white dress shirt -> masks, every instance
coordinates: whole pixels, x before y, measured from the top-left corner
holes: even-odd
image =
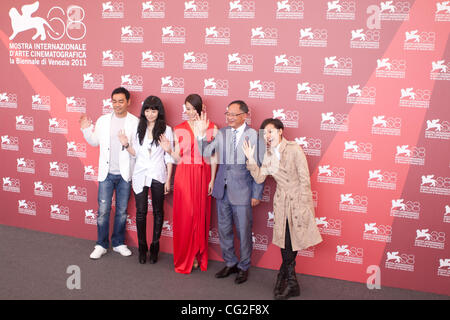
[[[167,172],[166,163],[175,163],[174,159],[162,149],[161,145],[152,144],[150,139],[148,139],[148,131],[147,129],[142,145],[140,145],[137,133],[132,140],[132,146],[136,152],[135,159],[136,157],[136,162],[133,173],[132,182],[133,191],[137,194],[141,193],[144,186],[150,187],[152,179],[154,179],[164,184],[167,180]],[[170,126],[166,126],[166,130],[164,134],[171,143],[171,147],[173,151],[173,133]]]
[[[245,121],[240,127],[236,129],[232,129],[232,130],[236,130],[236,143],[235,141],[236,145],[234,147],[236,148],[238,143],[239,143],[241,137],[243,133],[246,126],[246,125]]]

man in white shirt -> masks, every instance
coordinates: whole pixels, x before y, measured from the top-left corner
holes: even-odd
[[[91,119],[84,114],[80,117],[80,125],[85,139],[93,147],[100,146],[98,170],[99,187],[98,192],[98,214],[97,221],[98,239],[94,250],[89,257],[93,259],[98,259],[107,252],[109,245],[109,222],[113,193],[116,192],[116,206],[113,232],[111,239],[113,250],[124,256],[130,256],[131,252],[124,243],[127,214],[127,209],[131,188],[130,180],[134,165],[134,161],[126,150],[130,146],[121,144],[118,135],[123,130],[130,140],[137,133],[138,118],[127,111],[130,104],[130,94],[127,89],[120,87],[114,90],[111,95],[114,112],[99,117],[94,126]]]

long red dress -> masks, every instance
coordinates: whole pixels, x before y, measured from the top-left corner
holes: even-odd
[[[181,159],[177,165],[174,181],[173,206],[173,250],[175,271],[179,273],[190,273],[192,269],[195,256],[202,271],[207,271],[208,255],[208,240],[210,223],[211,201],[211,196],[208,196],[208,186],[211,179],[211,168],[209,163],[205,162],[198,150],[198,143],[187,121],[186,121],[175,127],[175,132],[180,148],[180,155]],[[214,126],[211,122],[207,131],[207,140],[211,141]]]

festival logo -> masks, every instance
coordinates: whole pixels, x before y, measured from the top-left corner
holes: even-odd
[[[19,138],[14,136],[6,135],[2,135],[1,138],[1,149],[4,150],[15,151],[19,151]]]
[[[147,1],[141,3],[141,18],[144,19],[164,19],[165,17],[165,7],[166,5],[164,1]]]
[[[33,138],[33,151],[34,153],[43,154],[48,154],[46,155],[52,154],[52,144],[51,140],[42,138]]]
[[[450,80],[450,60],[446,63],[445,64],[445,60],[439,60],[437,61],[432,61],[432,68],[430,72],[430,79],[433,80]]]
[[[303,83],[297,83],[296,99],[297,101],[320,102],[324,102],[325,90],[324,84],[320,83],[301,82]]]
[[[113,1],[102,2],[102,17],[103,19],[116,18],[120,18],[118,19],[124,18],[124,4],[123,2]]]
[[[368,197],[364,195],[360,195],[351,193],[346,193],[344,194],[340,194],[339,210],[342,211],[358,213],[367,213],[368,203]]]
[[[0,108],[6,108],[13,109],[17,109],[18,106],[17,101],[17,94],[13,93],[4,92],[0,93]]]
[[[249,54],[241,54],[237,52],[235,53],[228,54],[228,58],[227,69],[229,71],[233,71],[252,72],[253,70],[253,55]]]
[[[276,19],[279,20],[300,20],[304,18],[304,3],[303,1],[295,0],[282,0],[277,2],[276,15]]]
[[[327,1],[327,7],[326,16],[327,20],[355,20],[355,16],[356,6],[355,1],[351,1],[347,0],[348,1],[333,0],[335,1]]]
[[[410,3],[406,1],[396,1],[390,0],[392,1],[385,1],[380,3],[380,21],[405,21],[409,20]]]
[[[253,80],[254,81],[249,81],[249,87],[248,96],[249,98],[270,99],[275,99],[275,82],[271,81]]]
[[[3,191],[10,192],[19,193],[21,192],[20,187],[21,186],[20,181],[21,180],[9,177],[3,177],[2,179],[3,183],[2,187]]]
[[[86,149],[87,151],[86,144],[84,143],[77,143],[74,141],[70,141],[68,142],[67,143],[67,147],[66,151],[67,151],[66,155],[69,157],[82,158],[86,158]]]
[[[420,192],[422,193],[440,195],[446,195],[446,196],[450,195],[450,177],[443,177],[437,176],[433,174],[427,174],[421,176]]]
[[[391,202],[390,216],[417,220],[419,219],[421,206],[420,202],[416,201],[412,201],[408,200],[405,203],[405,199],[393,199]]]
[[[406,60],[400,59],[380,58],[382,59],[377,59],[376,77],[381,78],[395,78],[404,79],[406,72]]]
[[[328,217],[323,216],[325,217],[317,217],[316,216],[315,221],[320,233],[323,235],[326,235],[339,237],[341,236],[342,226],[342,220],[338,219],[328,219]]]
[[[204,95],[215,96],[228,96],[229,82],[228,80],[224,79],[217,79],[213,77],[209,78],[204,79]]]
[[[352,74],[352,69],[353,65],[352,62],[352,58],[348,57],[341,57],[337,58],[337,56],[330,56],[324,58],[324,62],[323,73],[324,75],[341,76],[351,76]]]
[[[282,54],[275,56],[274,71],[274,73],[296,74],[300,74],[301,72],[301,62],[302,64],[301,56],[287,56],[287,54]]]
[[[49,176],[65,178],[68,178],[69,176],[69,166],[67,163],[55,161],[50,161],[49,164]]]
[[[17,158],[16,161],[17,165],[16,166],[17,172],[19,172],[31,174],[35,174],[35,160],[31,159],[26,159],[23,157],[19,158]]]
[[[103,74],[84,73],[83,76],[83,89],[92,90],[104,90],[104,78]]]
[[[443,2],[438,2],[436,3],[435,20],[437,22],[449,22],[450,20],[450,2],[448,1],[441,1]]]
[[[170,76],[161,77],[161,93],[178,94],[184,94],[184,78],[178,77],[180,78],[174,77]]]
[[[372,134],[381,135],[385,135],[400,136],[401,130],[401,118],[397,117],[388,117],[387,119],[385,115],[380,115],[378,116],[373,116],[372,119],[373,120],[372,125],[371,132]]]
[[[380,44],[380,30],[372,29],[365,30],[362,28],[356,29],[351,30],[350,48],[357,48],[374,49],[378,49]]]
[[[408,145],[398,145],[397,147],[396,145],[395,163],[404,164],[420,165],[424,165],[425,163],[426,149],[423,147],[419,147],[415,146],[411,147]]]
[[[427,126],[425,130],[425,138],[434,139],[450,140],[450,125],[448,121],[442,121],[439,119],[435,119],[431,120],[426,120],[426,124]]]
[[[256,10],[255,5],[255,1],[237,0],[232,0],[234,1],[229,1],[229,7],[228,18],[233,19],[254,19]]]
[[[94,167],[93,165],[84,165],[84,172],[83,179],[86,181],[97,181],[98,179],[98,167]]]
[[[125,88],[130,91],[142,92],[143,90],[143,77],[142,75],[130,74],[124,74],[126,75],[121,75],[121,86]]]
[[[404,50],[421,51],[434,51],[435,47],[435,40],[436,36],[435,32],[428,32],[424,31],[420,32],[416,29],[414,30],[406,31],[405,34],[404,47],[403,45]]]
[[[58,205],[60,204],[51,204],[50,207],[50,218],[53,219],[65,221],[69,221],[70,219],[70,212],[69,207]]]
[[[31,103],[32,110],[50,111],[51,109],[51,101],[50,96],[42,96],[38,94],[34,95],[32,95],[32,105]]]
[[[278,44],[278,29],[274,28],[258,26],[259,27],[251,28],[251,40],[250,42],[252,46],[277,46]]]
[[[299,113],[297,110],[293,109],[287,109],[282,108],[278,109],[272,110],[272,118],[276,118],[281,120],[284,126],[290,128],[298,128],[299,124]]]
[[[16,123],[16,130],[27,131],[34,131],[34,121],[33,117],[29,116],[29,117],[22,115],[17,115],[16,117],[15,115]]]
[[[146,51],[142,51],[141,54],[141,68],[147,68],[164,69],[165,65],[165,56],[164,52],[153,52],[150,50]]]
[[[309,156],[316,156],[320,157],[321,155],[321,150],[322,142],[320,138],[308,137],[302,136],[304,137],[295,137],[295,142],[300,146],[301,146],[305,154]]]
[[[321,114],[321,119],[320,130],[331,131],[337,131],[344,132],[348,131],[349,125],[349,123],[348,114],[342,114],[338,113],[334,114],[334,112],[327,112]]]
[[[212,27],[207,27],[205,28],[205,32],[204,43],[207,45],[229,45],[231,40],[231,31],[229,27],[224,27],[210,26]]]
[[[185,27],[177,26],[169,25],[171,26],[162,27],[161,43],[166,44],[184,44],[186,41],[186,31]]]
[[[254,250],[265,251],[267,251],[267,248],[269,243],[268,236],[264,234],[261,234],[252,232],[252,242],[253,246],[252,246]]]
[[[53,187],[52,183],[47,183],[40,181],[35,181],[34,184],[34,195],[39,196],[51,198],[53,198]]]
[[[385,268],[390,269],[410,272],[414,272],[415,259],[415,255],[411,254],[404,253],[400,253],[400,251],[392,251],[386,253]]]
[[[432,231],[428,228],[424,229],[417,229],[416,232],[416,236],[414,244],[414,246],[423,247],[428,248],[439,249],[443,250],[445,247],[445,243],[446,233],[444,232]]]
[[[399,105],[401,107],[424,108],[428,109],[430,105],[431,95],[431,91],[427,89],[402,88],[401,93]]]
[[[21,214],[27,215],[36,216],[36,204],[34,201],[24,200],[18,200],[18,213]]]
[[[208,64],[208,55],[207,53],[203,53],[190,51],[191,52],[186,52],[182,55],[184,56],[183,67],[184,70],[207,70]]]
[[[363,87],[361,88],[359,84],[355,84],[357,85],[351,85],[347,86],[347,92],[346,103],[351,104],[356,104],[360,105],[362,104],[371,105],[375,105],[376,97],[376,88],[374,87]]]
[[[327,43],[328,33],[327,29],[314,29],[311,27],[308,27],[300,29],[299,43],[299,47],[327,47]]]
[[[396,190],[397,175],[399,175],[395,172],[382,171],[378,169],[376,170],[369,170],[368,184],[366,185],[370,188],[383,189],[392,190]]]
[[[349,245],[345,244],[341,245],[336,245],[336,250],[335,261],[339,262],[355,264],[363,264],[364,252],[363,248],[354,247],[354,246],[349,247]]]
[[[209,5],[208,1],[204,0],[189,0],[184,2],[184,18],[201,19],[207,19],[208,17]]]
[[[391,242],[392,234],[392,227],[389,225],[381,225],[374,222],[372,223],[364,223],[364,225],[363,240],[367,240],[380,242],[389,243]]]
[[[87,202],[87,188],[83,187],[78,187],[74,185],[71,185],[67,186],[67,199],[69,200],[81,202]]]
[[[102,51],[102,66],[105,67],[123,67],[124,65],[124,52],[121,50],[116,50],[114,51],[110,49]]]
[[[66,110],[67,112],[86,113],[86,109],[87,105],[86,98],[82,97],[81,97],[69,96],[71,97],[66,97]]]
[[[98,213],[93,210],[95,209],[87,209],[89,210],[84,210],[84,220],[85,224],[90,225],[96,226],[97,224],[97,217]]]
[[[345,159],[364,160],[370,160],[372,159],[372,155],[373,147],[372,143],[367,143],[361,142],[357,143],[355,139],[350,141],[345,141],[344,144],[343,158]]]
[[[55,118],[49,118],[48,132],[51,133],[64,134],[68,134],[68,123],[67,119],[63,119],[54,117]]]
[[[331,165],[319,165],[318,168],[317,182],[324,183],[328,183],[332,184],[343,185],[345,182],[345,168],[341,167],[331,167]]]

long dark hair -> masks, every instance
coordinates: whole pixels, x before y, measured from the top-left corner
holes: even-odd
[[[188,102],[194,107],[200,117],[203,108],[203,104],[202,99],[198,94],[191,94],[187,96],[185,100],[185,105],[187,101]]]
[[[165,133],[166,127],[166,123],[164,107],[161,99],[155,96],[148,96],[145,100],[142,106],[141,110],[139,123],[137,133],[139,140],[141,146],[142,144],[147,130],[148,122],[144,112],[148,109],[157,110],[158,112],[158,116],[155,122],[152,132],[153,139],[152,144],[155,143],[158,147],[160,136]]]

